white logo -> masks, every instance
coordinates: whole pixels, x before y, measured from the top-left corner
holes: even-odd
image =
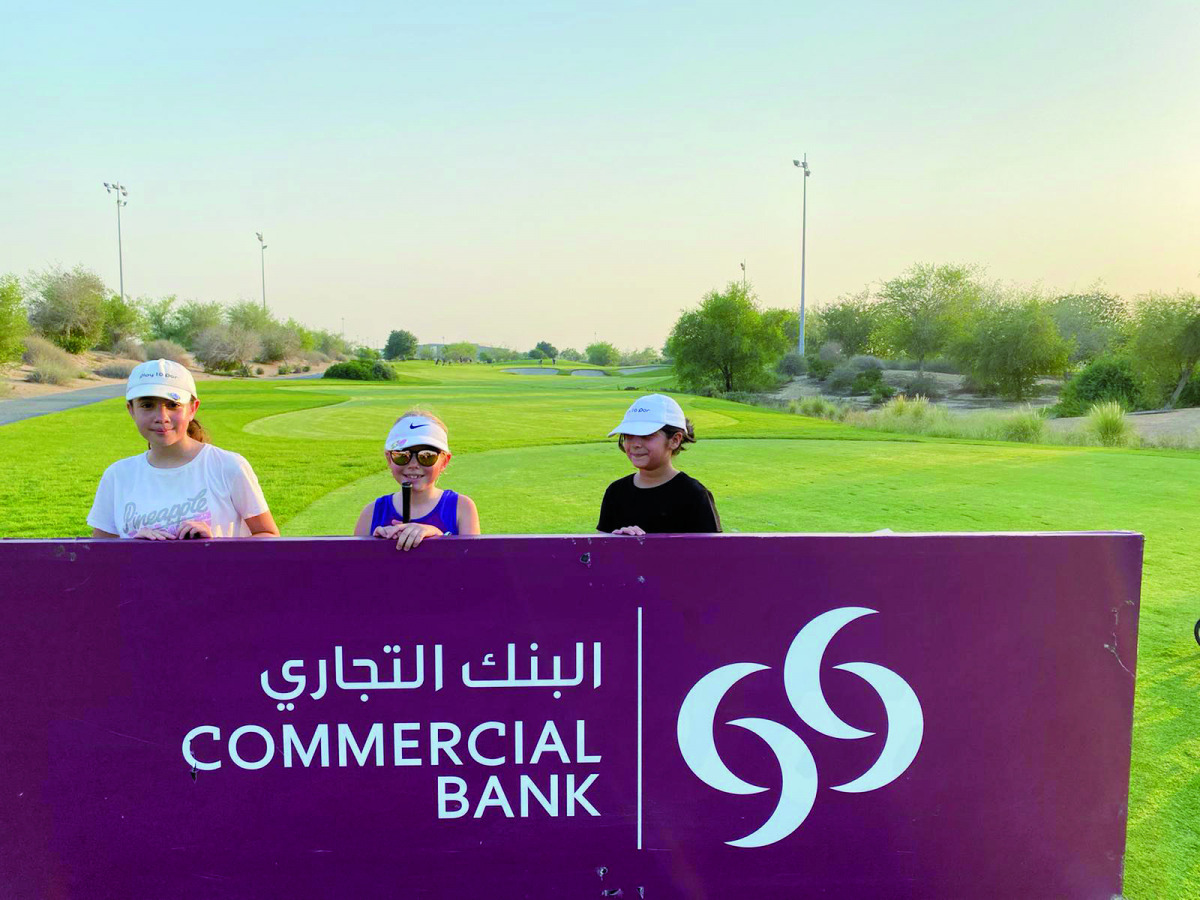
[[[843,607],[815,617],[795,636],[786,654],[783,671],[784,690],[793,709],[807,726],[827,737],[845,740],[861,739],[873,735],[843,722],[830,708],[821,690],[819,674],[824,651],[840,629],[854,620],[877,612],[867,608]],[[713,727],[718,705],[730,688],[744,677],[770,668],[762,664],[743,662],[723,666],[702,677],[686,695],[677,720],[677,737],[681,753],[690,770],[707,785],[725,793],[743,795],[763,792],[766,788],[747,783],[729,770],[715,748]],[[778,805],[765,823],[746,837],[726,842],[735,847],[762,847],[791,835],[805,821],[817,798],[818,776],[815,761],[806,744],[790,728],[769,719],[741,718],[726,722],[758,735],[774,753],[781,767],[782,785]],[[866,681],[878,693],[887,714],[888,732],[880,755],[866,772],[846,784],[832,786],[833,791],[861,793],[884,787],[903,774],[917,754],[923,734],[923,716],[920,703],[910,686],[890,669],[872,663],[852,662],[834,666]]]

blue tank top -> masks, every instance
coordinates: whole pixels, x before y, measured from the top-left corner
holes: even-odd
[[[432,525],[448,535],[458,535],[457,507],[459,494],[446,488],[432,511],[425,516],[412,521],[419,523]],[[393,494],[389,493],[375,500],[369,532],[373,534],[376,527],[393,525],[393,520],[399,521],[401,516],[393,501]]]

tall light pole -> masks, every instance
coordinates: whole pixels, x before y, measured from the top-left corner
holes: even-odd
[[[111,183],[106,182],[102,183],[108,193],[115,195],[117,210],[118,236],[119,259],[120,291],[122,302],[124,301],[123,280],[123,253],[121,231],[121,220],[120,213],[121,207],[127,205],[128,190],[120,183],[115,181]]]
[[[743,292],[745,292],[746,286],[746,264],[744,260],[740,264],[743,275],[742,279],[743,283]]]
[[[265,295],[265,250],[267,246],[264,241],[263,235],[260,231],[255,234],[261,245],[260,250],[262,277],[262,304],[264,312],[267,309]]]
[[[805,154],[802,160],[793,160],[795,166],[801,168],[804,174],[802,225],[802,251],[801,284],[800,324],[798,343],[798,351],[802,356],[805,351],[805,274],[806,252],[806,204],[807,180],[811,173]]]

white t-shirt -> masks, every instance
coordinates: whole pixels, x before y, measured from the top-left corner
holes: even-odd
[[[268,506],[252,468],[241,455],[205,443],[197,456],[183,466],[172,468],[157,468],[150,465],[146,453],[119,460],[108,467],[101,478],[87,522],[91,527],[129,539],[142,527],[152,527],[176,533],[182,523],[189,520],[207,522],[214,537],[244,537],[252,535],[244,519],[268,512]]]

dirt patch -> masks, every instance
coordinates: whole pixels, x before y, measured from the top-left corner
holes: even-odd
[[[935,382],[941,395],[934,402],[952,412],[965,412],[975,410],[1004,410],[1021,408],[1027,405],[1038,407],[1049,406],[1057,401],[1057,394],[1062,382],[1058,379],[1042,379],[1038,381],[1039,395],[1027,401],[1007,401],[994,397],[987,397],[972,393],[964,388],[965,376],[927,371],[924,377]],[[824,383],[805,376],[794,378],[772,396],[782,400],[790,400],[821,396],[833,401],[852,404],[865,408],[870,407],[870,398],[865,396],[847,396],[829,392]],[[883,380],[890,386],[901,389],[917,376],[916,371],[884,369]]]
[[[1162,439],[1190,439],[1200,444],[1200,407],[1162,412],[1129,414],[1126,418],[1142,438],[1153,440]],[[1050,420],[1047,424],[1052,430],[1064,432],[1074,431],[1082,428],[1087,420],[1083,416]]]

